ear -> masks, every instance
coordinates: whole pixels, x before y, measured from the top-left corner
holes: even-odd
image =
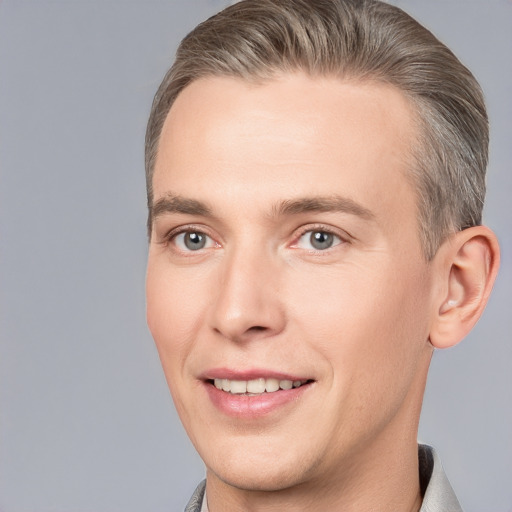
[[[498,271],[500,258],[498,241],[494,233],[488,228],[484,226],[476,226],[464,230],[453,235],[442,244],[434,259],[435,270],[438,283],[434,304],[434,313],[430,333],[430,342],[436,348],[445,348],[453,346],[463,339],[470,331],[477,322],[483,311],[487,302]]]

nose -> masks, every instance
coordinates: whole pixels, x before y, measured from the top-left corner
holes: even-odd
[[[281,274],[277,259],[257,248],[250,250],[246,247],[244,251],[236,250],[226,257],[222,263],[215,298],[211,308],[211,316],[210,323],[213,330],[227,339],[237,342],[245,342],[250,340],[270,337],[279,333],[285,328],[286,318],[280,291]]]

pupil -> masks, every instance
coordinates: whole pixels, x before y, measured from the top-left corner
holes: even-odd
[[[311,244],[314,248],[319,250],[326,249],[332,246],[333,240],[333,235],[329,233],[323,232],[313,232],[310,238]]]
[[[205,245],[206,240],[204,235],[198,233],[192,232],[194,233],[186,233],[184,242],[187,248],[191,250],[197,250],[202,249]]]

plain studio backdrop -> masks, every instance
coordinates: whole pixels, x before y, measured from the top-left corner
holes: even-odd
[[[145,320],[144,286],[147,240],[143,156],[144,131],[152,97],[182,37],[200,21],[227,4],[220,0],[64,0],[0,0],[0,511],[9,512],[172,512],[181,510],[205,472],[176,415]],[[486,94],[491,122],[491,153],[485,221],[499,234],[503,253],[502,267],[490,304],[474,332],[456,348],[435,353],[428,384],[419,437],[438,448],[450,479],[466,512],[508,512],[512,510],[512,173],[512,2],[508,0],[404,0],[395,2],[420,20],[448,45],[477,76]]]

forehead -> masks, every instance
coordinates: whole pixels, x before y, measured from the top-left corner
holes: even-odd
[[[276,201],[303,194],[305,185],[309,195],[327,195],[334,192],[345,195],[375,208],[386,208],[402,194],[408,196],[410,202],[413,191],[407,178],[412,160],[412,147],[417,135],[412,108],[403,94],[393,87],[377,82],[348,81],[329,77],[313,78],[300,74],[288,74],[261,84],[248,83],[239,79],[216,77],[197,80],[183,90],[169,112],[161,134],[154,175],[154,199],[170,193],[189,197],[192,191],[196,198],[210,202],[218,191],[224,201],[244,197],[254,205],[265,200]]]

